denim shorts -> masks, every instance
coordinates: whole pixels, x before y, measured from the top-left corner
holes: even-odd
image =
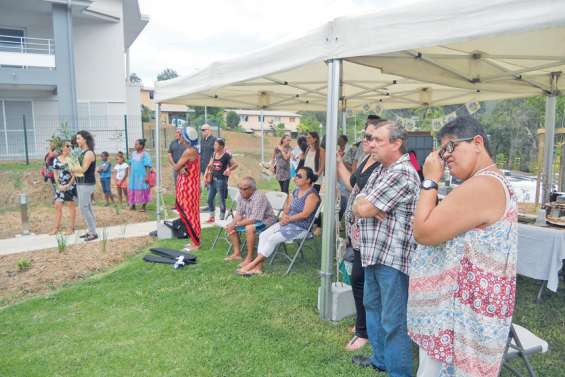
[[[101,186],[102,184],[102,189],[104,194],[111,194],[111,178],[100,178]]]

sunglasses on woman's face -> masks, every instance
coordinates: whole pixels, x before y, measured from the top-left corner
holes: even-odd
[[[458,145],[462,142],[471,141],[475,137],[472,137],[468,138],[464,138],[451,140],[444,145],[438,152],[439,156],[442,160],[446,160],[445,155],[447,153],[452,154],[457,146]]]
[[[305,177],[301,174],[296,174],[296,178],[301,179]]]

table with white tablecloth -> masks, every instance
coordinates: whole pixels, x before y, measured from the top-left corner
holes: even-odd
[[[517,273],[524,276],[539,280],[547,281],[547,288],[555,292],[557,291],[559,280],[559,273],[565,259],[565,229],[546,226],[538,226],[526,224],[518,224],[518,250]]]

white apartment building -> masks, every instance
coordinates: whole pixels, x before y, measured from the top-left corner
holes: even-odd
[[[129,63],[128,50],[148,22],[148,18],[140,14],[138,0],[0,0],[0,159],[22,159],[26,152],[33,158],[41,157],[45,152],[47,139],[65,122],[72,131],[83,129],[93,132],[96,142],[96,151],[106,150],[113,152],[124,149],[126,132],[129,146],[133,146],[133,141],[141,135],[140,103],[139,86],[128,83]]]

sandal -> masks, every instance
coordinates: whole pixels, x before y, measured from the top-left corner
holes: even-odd
[[[359,337],[360,336],[355,335],[345,347],[346,351],[354,351],[358,350],[362,348],[368,343],[368,339]]]
[[[92,241],[98,239],[98,235],[96,234],[88,234],[84,239],[84,241],[89,242],[87,241]]]
[[[211,224],[211,223],[215,223],[215,219],[214,216],[211,216],[206,222],[206,223]]]
[[[65,235],[71,235],[75,233],[75,231],[74,227],[69,229],[65,232]]]
[[[48,233],[48,235],[55,235],[59,233],[60,233],[61,229],[59,228],[55,228],[55,229]]]

